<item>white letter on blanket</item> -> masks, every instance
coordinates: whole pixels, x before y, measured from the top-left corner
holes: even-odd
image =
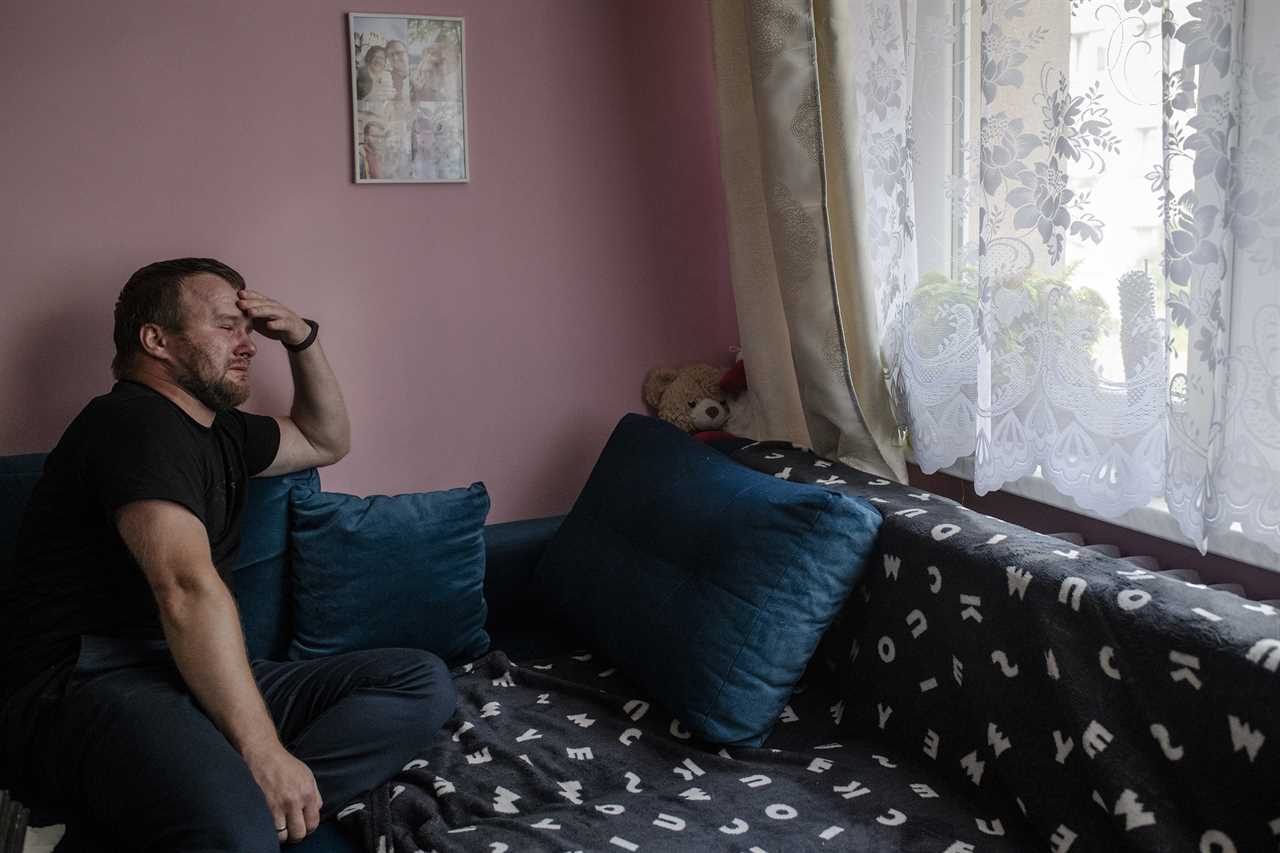
[[[1135,792],[1129,789],[1125,789],[1117,801],[1114,808],[1114,815],[1125,817],[1125,827],[1127,831],[1157,823],[1154,813],[1143,810],[1143,805]]]
[[[1030,573],[1024,570],[1020,570],[1015,565],[1006,567],[1009,597],[1011,597],[1017,594],[1019,600],[1025,600],[1025,595],[1028,588],[1031,577]]]
[[[1150,728],[1152,734],[1160,746],[1163,753],[1168,760],[1173,761],[1179,761],[1185,752],[1183,746],[1172,746],[1170,734],[1167,728],[1163,724],[1155,723]]]
[[[1074,741],[1071,737],[1063,738],[1059,730],[1054,730],[1052,734],[1055,742],[1056,749],[1055,760],[1060,764],[1065,764],[1066,759],[1074,748]]]
[[[942,541],[949,538],[962,530],[958,525],[945,523],[935,526],[931,531],[932,538],[938,541]]]
[[[1128,611],[1132,611],[1140,609],[1150,602],[1151,598],[1150,593],[1140,589],[1130,589],[1120,592],[1117,599],[1119,607],[1123,610]]]
[[[1064,825],[1060,825],[1050,839],[1052,853],[1067,853],[1070,849],[1077,837],[1074,832]]]
[[[927,730],[924,740],[924,745],[923,750],[925,754],[934,759],[937,758],[939,742],[940,738],[938,734],[932,730]]]
[[[739,818],[734,818],[731,824],[724,826],[718,828],[721,833],[729,835],[736,835],[745,833],[750,828],[748,823]]]
[[[935,566],[930,565],[926,570],[932,579],[929,589],[931,593],[936,594],[939,592],[942,586],[942,578],[939,569]]]
[[[673,768],[672,772],[680,776],[686,781],[690,781],[696,776],[701,776],[706,773],[691,759],[685,758],[681,766]]]
[[[1276,672],[1280,667],[1280,639],[1263,639],[1256,642],[1247,653],[1247,659],[1252,662],[1258,663],[1271,672]]]
[[[1265,740],[1265,735],[1260,731],[1255,731],[1245,722],[1234,715],[1228,715],[1228,721],[1234,753],[1244,749],[1247,753],[1248,758],[1251,764]]]
[[[924,613],[920,609],[915,609],[908,614],[905,621],[910,629],[913,638],[917,638],[927,631],[927,620]]]
[[[1113,735],[1108,730],[1094,719],[1086,729],[1082,738],[1083,746],[1087,756],[1091,759],[1106,749],[1113,739]]]
[[[1200,670],[1200,663],[1198,657],[1175,651],[1170,651],[1169,658],[1171,662],[1181,665],[1179,669],[1171,671],[1171,679],[1176,682],[1181,681],[1187,681],[1194,689],[1199,690],[1203,685],[1193,670]]]
[[[1005,652],[1001,650],[997,650],[992,653],[991,657],[992,663],[999,666],[1004,676],[1008,678],[1016,677],[1019,672],[1019,667],[1015,664],[1011,664]]]
[[[833,786],[833,791],[840,794],[845,799],[852,799],[870,793],[870,789],[862,786],[860,782],[854,780],[844,786]]]
[[[649,703],[638,699],[633,699],[624,704],[623,711],[628,714],[633,721],[638,721],[646,714],[650,707]]]
[[[1070,598],[1070,607],[1078,613],[1082,595],[1088,586],[1087,582],[1082,578],[1072,576],[1064,579],[1061,585],[1058,598],[1059,602],[1067,605]]]
[[[666,829],[674,831],[683,831],[686,825],[685,821],[679,817],[668,815],[664,813],[659,813],[658,817],[653,821],[653,825]]]
[[[619,737],[619,742],[625,745],[629,746],[639,739],[642,733],[640,729],[636,728],[627,728]]]
[[[1200,853],[1237,853],[1237,849],[1230,837],[1218,830],[1210,830],[1203,833],[1200,843]]]
[[[1117,680],[1121,680],[1121,675],[1118,669],[1114,664],[1114,650],[1110,645],[1101,647],[1099,655],[1099,662],[1100,666],[1106,675],[1111,678]]]
[[[1003,836],[1005,832],[1000,819],[993,819],[990,823],[980,818],[975,818],[978,829],[985,834],[995,836]]]
[[[520,799],[520,796],[502,786],[495,787],[495,794],[493,804],[493,808],[495,812],[506,814],[519,814],[518,808],[514,805],[515,801]]]
[[[901,558],[893,555],[885,554],[883,557],[884,570],[886,578],[897,580],[901,564]]]
[[[1003,735],[994,722],[989,722],[988,731],[988,743],[993,749],[994,753],[997,758],[1005,751],[1011,747],[1011,743],[1010,739]]]

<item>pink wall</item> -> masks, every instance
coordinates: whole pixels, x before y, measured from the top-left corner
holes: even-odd
[[[5,308],[0,317],[0,454],[47,450],[85,401],[110,388],[111,307],[128,273],[149,260],[191,254],[216,256],[240,268],[253,286],[320,320],[324,346],[341,380],[353,418],[355,448],[347,459],[323,473],[327,488],[364,494],[448,487],[484,479],[493,495],[492,521],[566,511],[614,423],[624,411],[643,409],[637,389],[649,365],[688,359],[724,361],[736,337],[720,195],[709,29],[705,4],[679,0],[633,3],[592,0],[443,0],[437,5],[376,4],[376,11],[465,16],[472,180],[468,185],[357,186],[352,183],[345,5],[327,0],[138,0],[93,4],[56,0],[8,9],[0,106],[11,130],[0,143],[0,254]],[[266,341],[257,358],[251,411],[285,412],[289,401],[287,362],[279,347]]]

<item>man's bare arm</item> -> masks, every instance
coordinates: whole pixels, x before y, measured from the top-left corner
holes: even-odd
[[[166,640],[180,673],[202,708],[246,762],[266,797],[278,827],[286,825],[290,840],[299,840],[319,824],[320,797],[310,770],[284,749],[249,667],[235,600],[213,566],[206,529],[199,519],[183,506],[169,501],[147,500],[126,504],[116,512],[115,521],[121,536],[142,569],[155,596]]]
[[[275,459],[259,476],[273,476],[307,468],[332,464],[345,456],[350,450],[350,423],[344,400],[336,377],[317,339],[303,351],[288,353],[294,388],[294,395],[289,417],[275,416],[281,431],[280,446]],[[239,292],[238,307],[253,321],[254,329],[264,336],[290,344],[299,344],[310,335],[310,327],[291,309],[255,291],[245,289]]]

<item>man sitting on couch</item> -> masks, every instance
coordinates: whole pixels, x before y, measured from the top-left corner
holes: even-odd
[[[133,273],[115,307],[115,386],[81,410],[49,456],[19,532],[15,571],[0,595],[0,764],[36,795],[76,808],[112,837],[114,850],[264,852],[301,839],[352,798],[393,776],[453,712],[457,700],[445,664],[429,652],[405,649],[358,652],[301,662],[248,661],[229,574],[238,548],[247,477],[276,475],[337,462],[349,449],[349,422],[341,391],[316,338],[318,325],[247,286],[238,272],[215,260],[190,258],[153,263]],[[248,398],[254,331],[288,348],[295,396],[289,417],[264,417],[235,409]]]

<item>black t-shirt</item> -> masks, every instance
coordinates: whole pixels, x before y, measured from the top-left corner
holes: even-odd
[[[273,418],[231,410],[217,414],[211,427],[204,427],[156,390],[134,381],[120,381],[106,394],[93,399],[71,423],[48,458],[19,528],[14,571],[0,601],[0,703],[37,677],[42,682],[73,665],[79,653],[81,634],[163,640],[157,604],[144,574],[119,535],[113,518],[116,509],[133,501],[155,499],[176,502],[190,510],[207,528],[213,562],[227,585],[238,547],[248,477],[267,468],[279,450],[279,428]]]

